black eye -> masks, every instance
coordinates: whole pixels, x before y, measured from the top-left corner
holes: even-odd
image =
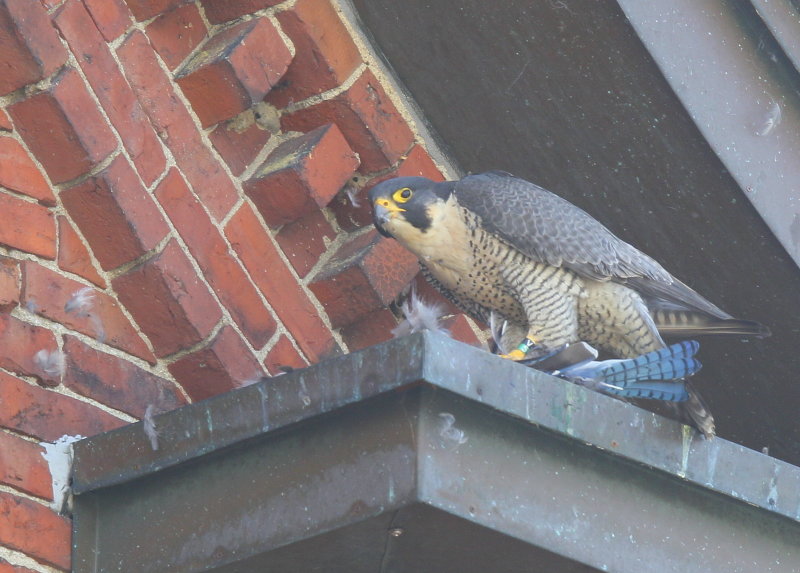
[[[407,188],[402,188],[395,191],[393,195],[394,200],[399,203],[407,202],[411,197],[413,193],[412,189],[405,187]]]

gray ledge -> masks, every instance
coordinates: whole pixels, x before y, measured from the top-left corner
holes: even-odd
[[[800,58],[800,11],[791,0],[753,0],[746,2],[679,0],[618,0],[619,4],[674,91],[710,145],[795,262],[800,266],[800,160],[800,77],[798,73]]]
[[[370,571],[724,571],[800,571],[800,469],[719,438],[707,441],[679,424],[633,406],[502,359],[438,335],[422,333],[343,356],[158,416],[159,449],[153,452],[141,422],[76,443],[73,482],[75,497],[74,571]]]

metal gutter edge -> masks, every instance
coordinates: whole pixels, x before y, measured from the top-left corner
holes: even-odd
[[[616,0],[676,94],[710,145],[792,258],[800,266],[800,77],[797,70],[798,58],[797,37],[793,35],[800,27],[795,10],[782,0],[767,3],[763,1],[742,2],[679,0]]]
[[[667,474],[672,477],[761,508],[794,521],[800,521],[800,468],[720,438],[705,440],[688,427],[634,406],[511,362],[440,335],[426,332],[392,341],[231,392],[156,417],[161,447],[154,452],[140,422],[78,442],[74,445],[73,487],[76,495],[131,481],[246,441],[327,412],[420,382],[446,390],[564,437]]]
[[[749,0],[787,56],[792,62],[796,70],[800,73],[800,12],[790,0]]]

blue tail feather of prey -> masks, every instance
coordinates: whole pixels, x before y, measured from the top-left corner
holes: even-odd
[[[654,381],[636,382],[625,388],[610,385],[600,382],[601,390],[609,394],[629,398],[645,398],[673,402],[681,402],[686,400],[690,397],[682,380],[668,382],[658,382]]]
[[[700,345],[695,341],[685,341],[627,360],[621,360],[616,363],[600,369],[599,373],[603,375],[607,383],[623,385],[640,380],[672,380],[691,376],[699,370],[699,362],[693,357]]]
[[[695,341],[683,341],[665,348],[641,355],[633,359],[621,360],[599,367],[591,377],[600,389],[610,394],[631,398],[646,398],[669,401],[684,401],[689,397],[683,380],[700,370],[701,364],[694,356],[699,348],[699,343]],[[572,372],[564,372],[569,377]]]
[[[676,343],[670,346],[629,359],[596,360],[598,351],[584,342],[564,346],[522,361],[527,365],[601,392],[626,398],[644,398],[675,402],[685,401],[689,397],[684,380],[700,370],[701,364],[694,356],[700,347],[698,342],[691,340]]]

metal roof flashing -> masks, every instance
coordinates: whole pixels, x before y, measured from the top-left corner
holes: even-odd
[[[75,443],[73,571],[457,571],[515,570],[569,571],[662,571],[666,560],[682,571],[800,570],[800,469],[722,439],[704,440],[684,426],[631,405],[513,363],[439,335],[425,332],[372,347],[156,416],[159,447],[153,450],[141,422]]]
[[[644,2],[637,0],[618,0],[619,5],[679,99],[712,148],[794,261],[800,266],[800,105],[800,12],[790,0],[753,0],[746,2],[671,0]]]

